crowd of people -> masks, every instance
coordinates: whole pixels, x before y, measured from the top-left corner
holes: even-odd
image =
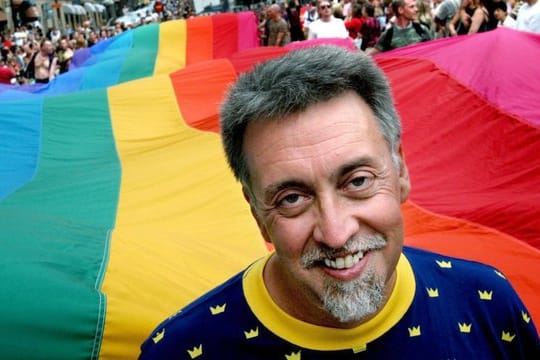
[[[493,30],[499,26],[540,33],[540,3],[536,0],[338,0],[321,0],[303,3],[298,0],[267,5],[263,3],[258,6],[260,44],[264,46],[283,46],[293,41],[321,38],[351,38],[358,49],[372,54],[442,37],[461,35]],[[6,29],[1,33],[0,83],[9,84],[47,83],[59,74],[68,71],[71,58],[76,50],[88,47],[137,26],[180,18],[194,17],[193,11],[182,0],[166,1],[167,5],[140,17],[140,22],[135,24],[117,23],[113,26],[96,28],[88,20],[75,29],[64,31],[54,28],[44,34],[40,27],[30,25],[18,27],[13,31]],[[163,3],[157,1],[158,6]]]
[[[291,1],[267,6],[260,11],[259,30],[261,45],[282,46],[292,41],[319,38],[351,38],[358,48],[372,54],[432,39],[489,31],[501,26],[532,32],[540,33],[540,5],[537,0],[358,0],[318,0],[304,5],[297,0]]]
[[[62,32],[54,27],[44,34],[41,28],[29,25],[17,27],[13,32],[7,30],[1,35],[2,45],[1,53],[0,83],[7,84],[18,84],[47,83],[56,76],[69,70],[70,61],[75,51],[82,48],[90,47],[101,41],[116,35],[124,30],[120,25],[114,27],[104,27],[97,29],[92,28],[89,21],[85,21],[81,26],[72,31]]]
[[[148,16],[140,16],[140,22],[135,24],[126,24],[118,21],[111,26],[103,26],[97,27],[88,20],[84,21],[74,29],[69,28],[64,31],[54,27],[45,32],[33,22],[18,26],[13,30],[4,27],[1,33],[0,84],[30,84],[39,83],[46,84],[60,74],[69,71],[71,60],[76,50],[91,47],[99,42],[110,38],[135,27],[173,19],[192,16],[191,9],[181,0],[168,0],[167,5],[153,11]],[[155,7],[159,7],[162,1],[155,1]]]

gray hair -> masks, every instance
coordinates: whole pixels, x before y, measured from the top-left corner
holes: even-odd
[[[401,136],[401,123],[395,108],[387,79],[371,58],[361,52],[353,52],[336,46],[318,46],[289,52],[280,58],[257,65],[251,72],[242,74],[237,81],[229,90],[225,101],[221,107],[221,120],[222,140],[228,162],[236,178],[245,186],[249,186],[249,172],[243,150],[244,134],[249,123],[253,121],[274,121],[306,110],[309,106],[335,98],[348,91],[353,91],[365,101],[374,113],[380,130],[388,145],[395,163],[399,167],[399,158],[397,154]]]

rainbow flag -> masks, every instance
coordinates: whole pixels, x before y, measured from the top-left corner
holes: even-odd
[[[249,210],[224,160],[219,137],[218,108],[227,87],[241,73],[261,61],[313,43],[294,44],[286,48],[257,48],[255,15],[251,12],[174,21],[138,28],[76,55],[75,68],[45,87],[0,88],[0,244],[1,248],[0,335],[1,359],[134,359],[141,343],[161,320],[268,252]],[[390,79],[404,123],[404,145],[413,184],[411,199],[404,206],[407,243],[463,257],[481,260],[499,267],[519,291],[537,324],[540,320],[540,280],[535,276],[540,267],[538,212],[540,201],[532,186],[539,178],[539,124],[512,108],[504,108],[472,85],[452,71],[436,60],[433,51],[461,52],[465,44],[479,40],[485,48],[473,56],[487,56],[492,45],[501,41],[520,42],[510,58],[533,75],[537,64],[522,53],[539,39],[519,33],[496,30],[480,38],[475,36],[407,48],[416,54],[394,52],[376,58]],[[525,100],[540,88],[531,75],[528,88],[511,88],[516,98]],[[487,75],[481,81],[490,90],[494,80]],[[344,47],[351,44],[329,41]],[[466,56],[462,63],[474,61]]]

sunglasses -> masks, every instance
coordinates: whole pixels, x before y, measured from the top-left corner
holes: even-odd
[[[329,5],[321,5],[319,8],[322,10],[326,9],[330,9],[332,7]]]

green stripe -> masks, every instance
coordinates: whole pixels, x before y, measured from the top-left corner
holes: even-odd
[[[133,45],[127,53],[120,74],[118,83],[122,83],[128,81],[142,78],[154,75],[155,63],[159,45],[159,24],[155,24],[151,24],[135,29],[138,31],[133,31]]]
[[[0,203],[0,244],[2,251],[0,270],[1,285],[0,292],[0,358],[13,359],[86,359],[97,358],[102,334],[106,307],[105,298],[100,289],[109,251],[108,237],[115,220],[120,182],[120,166],[112,133],[106,90],[94,90],[45,99],[43,104],[41,149],[36,176],[31,182]]]

